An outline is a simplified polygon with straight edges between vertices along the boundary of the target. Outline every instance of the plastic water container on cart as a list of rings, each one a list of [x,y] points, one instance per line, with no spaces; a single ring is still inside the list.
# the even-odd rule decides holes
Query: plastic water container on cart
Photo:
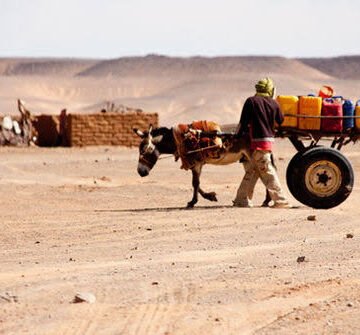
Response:
[[[355,110],[355,106],[352,100],[346,99],[344,100],[343,101],[343,115],[350,118],[345,118],[343,120],[343,129],[346,130],[353,128],[355,123],[354,120],[355,119],[350,117],[353,117],[354,116]]]
[[[306,96],[301,96],[299,99],[299,114],[306,116],[312,116],[309,118],[305,118],[299,117],[298,124],[298,128],[304,130],[320,130],[321,124],[321,119],[315,116],[321,116],[322,102],[322,97]]]
[[[332,98],[338,101],[342,102],[342,107],[343,115],[345,118],[343,120],[343,130],[345,131],[349,130],[353,128],[355,124],[354,118],[353,117],[355,113],[355,105],[352,100],[346,99],[345,99],[341,96],[333,96]]]
[[[284,116],[284,121],[281,125],[283,127],[292,127],[296,128],[298,125],[298,120],[296,116],[297,116],[299,107],[299,98],[296,96],[283,96],[281,95],[277,97],[277,102],[279,103],[281,112]],[[294,117],[290,116],[285,116],[286,115],[294,115]]]
[[[356,119],[355,124],[357,129],[360,129],[360,101],[359,99],[356,103],[355,112],[355,116],[359,117],[357,118]]]
[[[330,86],[325,85],[321,87],[319,91],[318,96],[322,98],[331,98],[333,96],[334,92],[333,88]]]
[[[342,132],[343,128],[343,119],[341,118],[343,115],[343,106],[341,98],[325,98],[322,103],[322,116],[338,117],[340,118],[328,118],[330,119],[322,118],[321,121],[321,130],[325,132]]]

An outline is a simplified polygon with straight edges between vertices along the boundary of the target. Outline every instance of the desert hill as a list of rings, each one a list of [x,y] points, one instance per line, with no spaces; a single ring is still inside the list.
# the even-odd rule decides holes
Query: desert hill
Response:
[[[319,71],[308,66],[300,61],[281,57],[267,57],[263,56],[253,57],[216,57],[212,58],[204,57],[194,57],[184,58],[153,55],[149,55],[145,57],[128,57],[105,61],[100,62],[79,73],[80,76],[140,76],[144,75],[165,76],[184,74],[199,75],[237,75],[247,73],[257,73],[261,72],[278,73],[287,73],[291,72],[297,75],[307,72],[312,77],[327,77]]]
[[[299,59],[302,63],[307,65],[320,71],[333,77],[341,79],[360,79],[360,56],[341,56],[343,57],[327,58],[307,58]]]
[[[0,60],[0,74],[10,76],[34,75],[49,76],[53,75],[62,76],[73,76],[98,62],[97,60],[77,59],[7,59]]]
[[[196,119],[211,119],[223,123],[237,122],[246,97],[254,93],[254,83],[261,77],[270,76],[276,81],[278,94],[300,94],[316,93],[323,84],[332,85],[338,93],[356,100],[360,95],[358,88],[360,83],[360,57],[344,57],[329,59],[292,59],[281,57],[251,56],[223,57],[190,57],[186,58],[150,55],[143,57],[125,57],[107,60],[86,59],[16,58],[0,58],[0,115],[16,113],[16,99],[22,97],[34,113],[58,114],[62,108],[67,108],[69,112],[98,112],[108,101],[152,112],[159,112],[161,124],[169,125],[179,122],[186,122]]]
[[[221,74],[226,75],[230,74],[234,75],[249,72],[264,72],[287,73],[291,72],[295,75],[303,74],[305,72],[311,77],[328,77],[317,69],[316,63],[306,63],[307,60],[301,60],[289,59],[282,57],[261,56],[215,57],[191,57],[187,58],[160,56],[159,55],[150,55],[143,57],[124,57],[110,60],[72,59],[30,58],[14,58],[0,59],[0,75],[11,76],[33,75],[48,76],[55,75],[72,77],[77,76],[91,76],[95,77],[108,76],[134,76],[153,75],[160,76],[184,74],[201,75]]]

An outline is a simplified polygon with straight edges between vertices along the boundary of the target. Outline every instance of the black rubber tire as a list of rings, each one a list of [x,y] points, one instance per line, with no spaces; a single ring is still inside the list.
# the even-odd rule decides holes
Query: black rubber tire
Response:
[[[352,190],[354,182],[354,173],[351,165],[347,158],[337,150],[331,148],[319,147],[315,147],[297,153],[290,162],[287,168],[286,176],[288,188],[293,196],[300,202],[308,206],[319,209],[326,209],[335,207],[345,201],[350,194]]]
[[[298,180],[295,178],[293,178],[293,171],[299,166],[300,162],[303,158],[304,155],[306,151],[312,150],[314,148],[323,148],[323,146],[318,146],[314,147],[307,147],[300,151],[296,153],[290,161],[288,165],[286,173],[287,185],[292,195],[298,200],[296,196],[295,195],[298,189]]]

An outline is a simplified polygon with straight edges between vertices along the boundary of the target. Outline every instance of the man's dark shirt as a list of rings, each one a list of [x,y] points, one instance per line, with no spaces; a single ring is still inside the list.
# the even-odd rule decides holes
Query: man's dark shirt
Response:
[[[271,97],[257,96],[252,96],[247,99],[244,104],[240,120],[240,126],[239,135],[249,133],[252,141],[271,141],[274,137],[274,132],[275,120],[279,125],[283,122],[284,118],[280,110],[278,103]]]

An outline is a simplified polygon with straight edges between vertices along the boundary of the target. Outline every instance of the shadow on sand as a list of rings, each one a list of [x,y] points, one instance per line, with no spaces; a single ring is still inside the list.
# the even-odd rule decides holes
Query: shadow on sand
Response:
[[[149,208],[119,209],[113,209],[95,210],[95,212],[131,212],[135,213],[140,212],[166,212],[179,211],[183,211],[206,210],[219,209],[234,208],[233,206],[229,205],[219,205],[217,206],[197,206],[193,208],[181,207],[157,207]]]
[[[134,213],[155,212],[161,212],[184,211],[194,211],[221,209],[250,209],[248,208],[243,208],[235,207],[231,205],[216,205],[214,206],[197,206],[193,208],[181,207],[164,207],[142,208],[137,208],[131,209],[133,208],[125,209],[104,209],[94,210],[94,212],[130,212]],[[300,206],[295,206],[291,208],[288,209],[298,209],[302,207]],[[259,206],[254,206],[253,208],[266,208]]]

